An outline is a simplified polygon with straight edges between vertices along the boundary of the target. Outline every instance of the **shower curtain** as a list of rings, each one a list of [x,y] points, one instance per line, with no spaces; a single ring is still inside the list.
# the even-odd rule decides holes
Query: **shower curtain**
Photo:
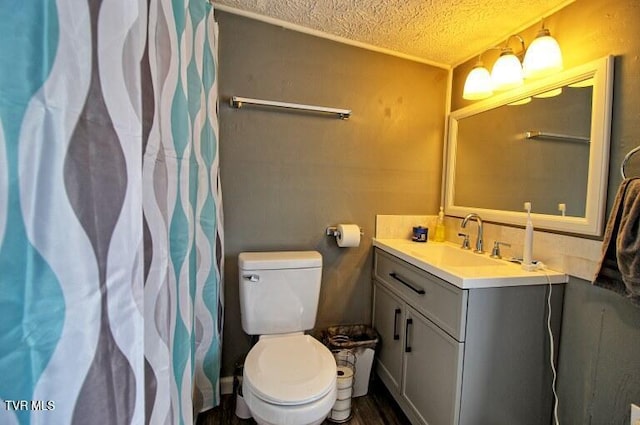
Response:
[[[217,71],[217,29],[211,6],[204,0],[60,0],[0,1],[0,178],[0,424],[191,424],[198,412],[218,404],[223,309],[222,288],[223,252],[221,191],[218,176]]]

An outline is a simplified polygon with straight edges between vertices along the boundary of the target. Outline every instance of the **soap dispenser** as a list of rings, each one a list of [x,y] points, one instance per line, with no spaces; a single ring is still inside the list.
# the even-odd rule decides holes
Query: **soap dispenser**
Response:
[[[531,202],[525,202],[524,207],[527,212],[527,219],[525,228],[525,232],[523,252],[523,256],[522,269],[529,271],[535,270],[536,268],[532,261],[533,237],[533,224],[531,218]]]
[[[444,213],[443,208],[441,205],[438,215],[436,223],[435,230],[434,241],[439,242],[444,242],[445,240],[445,236]]]

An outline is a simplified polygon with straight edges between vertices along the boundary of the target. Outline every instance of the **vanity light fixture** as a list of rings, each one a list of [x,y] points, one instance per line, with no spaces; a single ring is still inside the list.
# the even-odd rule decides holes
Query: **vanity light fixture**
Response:
[[[500,49],[502,53],[494,65],[490,75],[490,80],[486,78],[489,71],[482,64],[480,58],[467,77],[463,91],[463,98],[467,100],[479,100],[487,98],[493,95],[494,91],[501,91],[513,89],[523,84],[524,80],[543,77],[562,70],[562,56],[558,43],[550,34],[549,30],[545,28],[543,22],[537,36],[527,50],[523,38],[519,35],[511,35],[503,47],[493,47],[489,49]],[[511,38],[517,38],[521,45],[521,51],[516,54],[509,45]],[[523,57],[522,64],[519,58]]]
[[[486,50],[501,50],[500,56],[493,66],[491,73],[483,66],[480,55],[478,61],[467,77],[463,91],[463,98],[469,100],[479,100],[487,98],[493,95],[494,91],[502,91],[511,89],[519,86],[523,84],[523,70],[518,56],[523,56],[525,48],[524,40],[518,35],[511,35],[502,47],[493,47]],[[510,40],[515,37],[521,42],[521,51],[516,55],[513,50],[509,45]]]

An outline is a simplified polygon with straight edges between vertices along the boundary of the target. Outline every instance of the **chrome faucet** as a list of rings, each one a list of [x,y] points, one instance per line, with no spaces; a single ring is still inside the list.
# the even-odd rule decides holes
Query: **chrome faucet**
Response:
[[[476,247],[473,253],[484,254],[483,247],[483,222],[480,216],[475,213],[471,213],[466,216],[463,220],[461,224],[461,228],[465,228],[469,220],[476,220],[478,228],[478,233],[476,243]]]

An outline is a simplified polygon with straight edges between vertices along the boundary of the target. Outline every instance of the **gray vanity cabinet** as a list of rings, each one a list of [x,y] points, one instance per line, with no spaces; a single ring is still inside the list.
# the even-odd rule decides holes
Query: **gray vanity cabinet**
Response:
[[[380,336],[376,365],[376,372],[414,425],[494,425],[498,424],[545,425],[550,424],[552,400],[548,337],[546,333],[546,297],[549,285],[473,289],[463,290],[377,248],[374,259],[374,292],[373,323]],[[552,327],[556,336],[559,332],[563,285],[554,285],[552,300]]]
[[[385,375],[385,381],[389,383],[393,388],[400,388],[402,379],[404,332],[402,332],[402,327],[405,320],[407,305],[386,288],[376,283],[375,290],[375,302],[374,306],[375,316],[374,325],[384,343],[380,345],[377,355],[377,361],[378,375]]]
[[[411,351],[404,353],[403,379],[401,387],[403,397],[417,414],[421,422],[432,424],[444,423],[455,423],[457,416],[457,401],[459,397],[459,380],[460,376],[457,372],[461,366],[463,345],[448,335],[429,320],[412,308],[408,307],[405,321],[406,333],[406,347]]]

